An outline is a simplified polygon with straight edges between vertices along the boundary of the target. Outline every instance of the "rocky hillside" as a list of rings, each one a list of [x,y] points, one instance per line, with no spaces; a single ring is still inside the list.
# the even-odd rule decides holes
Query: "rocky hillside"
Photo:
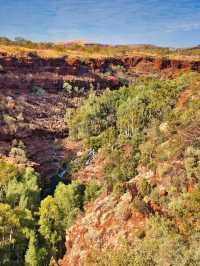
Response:
[[[2,51],[0,57],[0,189],[2,225],[6,228],[5,233],[0,231],[0,253],[4,265],[29,265],[46,266],[59,264],[63,266],[94,265],[121,265],[158,266],[199,265],[200,261],[198,251],[192,259],[193,246],[198,245],[199,214],[199,83],[200,61],[169,59],[163,57],[139,55],[111,57],[46,57],[30,52],[20,55],[15,55]],[[165,249],[174,252],[163,255]]]
[[[135,57],[95,59],[92,58],[87,60],[65,58],[42,58],[33,53],[29,53],[25,57],[13,56],[5,53],[1,53],[0,60],[0,80],[1,110],[2,116],[0,135],[2,155],[7,152],[13,139],[22,140],[26,146],[29,159],[38,165],[37,169],[41,172],[43,176],[49,175],[59,161],[65,158],[62,149],[55,145],[54,140],[67,137],[67,129],[64,121],[65,111],[67,107],[74,108],[80,103],[79,98],[87,95],[87,91],[92,88],[96,90],[101,90],[107,88],[116,89],[123,85],[128,86],[137,76],[152,73],[165,76],[175,76],[179,71],[186,70],[191,70],[200,71],[200,62],[192,62],[188,61],[160,59],[152,57]],[[41,142],[43,149],[42,154],[40,148]],[[42,156],[44,152],[47,156]]]
[[[198,113],[199,115],[199,75],[186,78],[191,81],[185,83],[170,114],[163,119],[159,119],[147,129],[144,140],[139,145],[140,160],[137,164],[137,173],[132,179],[133,169],[126,160],[134,162],[135,158],[131,151],[132,145],[127,138],[124,145],[124,138],[120,147],[113,146],[111,151],[104,151],[114,140],[102,140],[99,151],[112,160],[102,174],[107,182],[112,178],[112,186],[107,185],[106,191],[102,192],[96,200],[86,205],[83,213],[77,217],[76,221],[66,232],[66,256],[58,262],[60,266],[79,265],[148,265],[198,265],[200,261],[199,250],[193,250],[198,244],[199,218],[199,164],[200,160],[199,153],[199,139],[200,135]],[[95,144],[94,137],[87,133],[81,128],[79,137],[92,138],[91,146]],[[118,160],[120,153],[116,158],[113,152],[116,148],[122,151],[122,158]],[[121,140],[115,138],[115,145],[120,145]],[[78,115],[87,120],[87,115],[81,116],[81,109]],[[95,158],[92,165],[95,169]],[[80,175],[76,177],[82,179],[81,171]],[[77,123],[80,119],[74,118]],[[144,113],[140,119],[144,119]],[[126,104],[122,107],[126,109]],[[136,127],[136,121],[133,126]],[[117,124],[118,127],[123,125]]]
[[[75,265],[83,265],[87,258],[95,251],[104,252],[109,249],[117,249],[120,245],[120,240],[125,239],[128,241],[134,241],[135,237],[143,233],[147,217],[142,213],[132,208],[132,198],[130,193],[126,193],[121,195],[108,194],[104,193],[94,202],[87,205],[84,215],[78,217],[74,225],[67,231],[66,238],[66,247],[67,253],[63,260],[59,264],[64,266]]]

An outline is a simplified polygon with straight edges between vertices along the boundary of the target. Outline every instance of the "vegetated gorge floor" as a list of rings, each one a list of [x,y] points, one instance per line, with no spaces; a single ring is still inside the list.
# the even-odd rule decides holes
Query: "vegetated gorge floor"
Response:
[[[17,57],[1,52],[0,58],[0,156],[8,156],[14,141],[21,141],[25,146],[25,151],[30,164],[32,164],[41,175],[41,183],[42,187],[46,187],[49,182],[51,177],[56,173],[61,166],[62,162],[77,152],[80,148],[80,144],[70,142],[67,138],[68,134],[67,125],[64,118],[67,108],[76,108],[91,88],[100,91],[108,87],[111,89],[117,89],[123,85],[127,85],[134,80],[136,76],[153,74],[154,75],[171,78],[181,71],[188,70],[200,71],[200,62],[173,60],[172,61],[158,58],[135,56],[131,58],[107,58],[82,60],[77,58],[72,59],[64,57],[62,58],[41,58],[35,55],[29,54],[22,57]],[[87,179],[92,166],[84,171],[83,176]],[[69,86],[70,91],[65,92],[63,88],[66,81]]]

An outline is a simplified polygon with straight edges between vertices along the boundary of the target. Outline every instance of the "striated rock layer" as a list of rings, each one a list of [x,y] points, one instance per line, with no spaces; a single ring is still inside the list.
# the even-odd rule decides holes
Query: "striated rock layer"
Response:
[[[117,58],[90,58],[85,60],[76,58],[72,59],[66,57],[60,58],[42,58],[31,54],[28,56],[20,58],[14,57],[4,53],[0,55],[0,88],[10,87],[22,89],[30,89],[33,85],[37,85],[49,90],[59,90],[63,88],[63,82],[66,81],[75,86],[86,89],[90,88],[91,85],[97,89],[104,89],[108,87],[114,89],[119,88],[123,83],[120,78],[119,78],[111,72],[113,66],[120,66],[131,73],[135,74],[158,73],[171,76],[182,70],[191,70],[200,72],[200,61],[176,60],[162,58],[138,56]]]

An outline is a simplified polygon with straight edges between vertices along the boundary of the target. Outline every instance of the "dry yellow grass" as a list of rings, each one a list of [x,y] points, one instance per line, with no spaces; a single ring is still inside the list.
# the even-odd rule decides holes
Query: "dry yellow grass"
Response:
[[[58,47],[54,47],[46,49],[44,48],[28,48],[24,46],[14,45],[10,45],[0,44],[0,53],[5,51],[8,55],[20,57],[26,56],[29,53],[37,53],[37,55],[43,58],[56,58],[60,57],[67,56],[71,58],[80,58],[84,59],[91,58],[100,58],[113,57],[140,56],[165,57],[171,59],[183,60],[196,61],[200,60],[200,51],[197,50],[196,53],[192,50],[168,51],[167,52],[162,48],[157,48],[153,49],[149,48],[131,48],[127,46],[119,47],[103,47],[99,46],[91,47],[78,46],[72,47]]]

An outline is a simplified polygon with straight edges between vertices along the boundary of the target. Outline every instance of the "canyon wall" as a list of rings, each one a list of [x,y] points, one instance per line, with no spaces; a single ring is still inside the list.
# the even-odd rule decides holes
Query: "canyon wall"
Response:
[[[91,85],[96,89],[104,89],[108,87],[113,89],[117,89],[124,84],[121,78],[118,78],[117,74],[113,74],[112,67],[120,66],[127,72],[128,70],[130,75],[138,75],[150,73],[156,73],[162,75],[166,75],[170,77],[183,70],[191,70],[200,72],[200,61],[174,60],[161,58],[136,56],[119,58],[102,58],[98,59],[94,58],[82,59],[75,58],[74,60],[67,57],[59,58],[41,58],[33,54],[28,55],[25,57],[20,58],[9,56],[4,53],[0,55],[0,88],[4,88],[6,87],[18,89],[29,89],[36,85],[48,90],[61,90],[63,87],[63,82],[65,81],[69,83],[74,87],[89,89]]]

